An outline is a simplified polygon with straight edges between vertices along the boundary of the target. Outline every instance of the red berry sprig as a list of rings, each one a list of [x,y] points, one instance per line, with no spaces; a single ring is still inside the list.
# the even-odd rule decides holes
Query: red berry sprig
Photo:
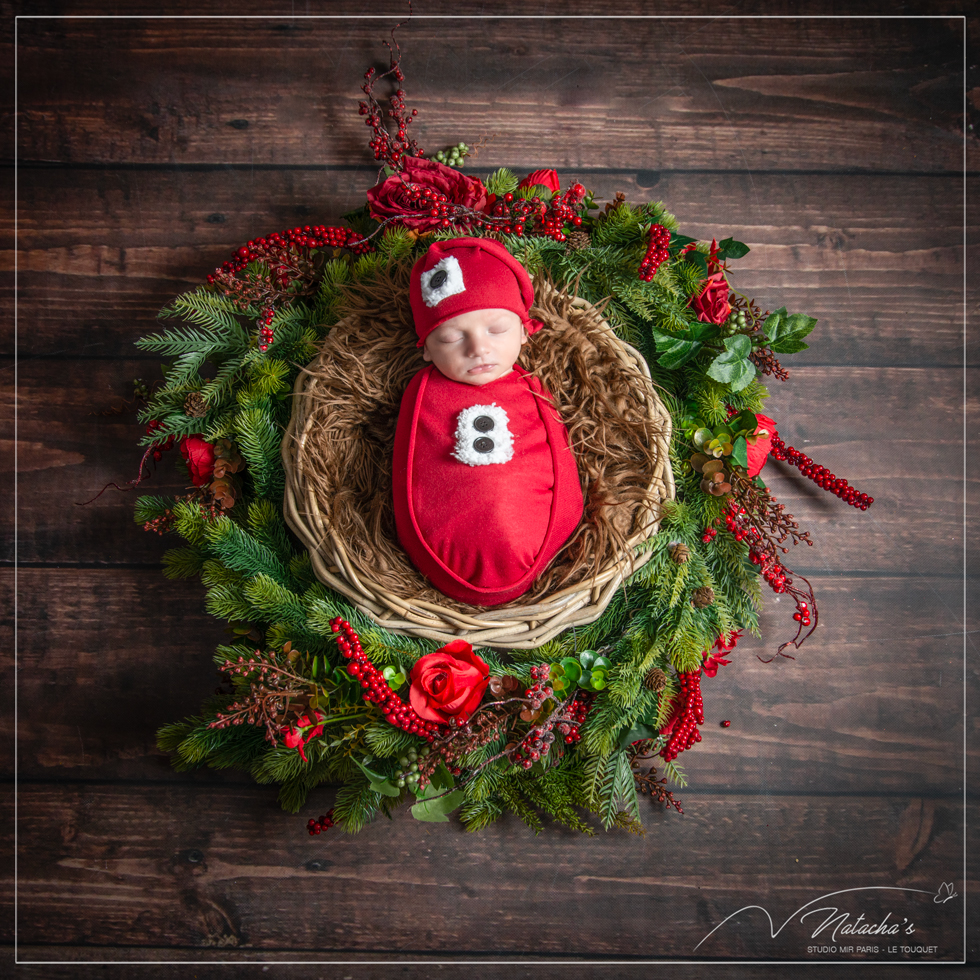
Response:
[[[424,152],[414,139],[408,139],[407,128],[418,114],[417,109],[407,113],[404,90],[400,86],[389,99],[390,110],[383,110],[374,95],[375,85],[382,79],[390,76],[396,83],[404,82],[404,75],[398,63],[398,57],[393,55],[388,72],[378,74],[373,66],[365,72],[361,88],[368,100],[359,103],[359,114],[366,117],[365,123],[373,129],[373,135],[369,143],[375,159],[396,169],[400,169],[402,156],[422,157]],[[397,128],[397,135],[393,138],[386,128],[385,118],[393,120]]]
[[[873,504],[874,498],[859,492],[844,479],[836,476],[825,467],[817,464],[808,456],[785,443],[775,432],[771,437],[770,454],[776,460],[788,462],[799,469],[802,474],[823,489],[833,493],[846,503],[865,512]]]
[[[331,631],[337,634],[337,643],[342,655],[351,661],[347,668],[348,673],[360,682],[363,689],[362,697],[368,702],[379,705],[389,724],[409,733],[422,736],[430,742],[445,728],[420,717],[411,706],[405,704],[390,687],[380,671],[375,668],[364,652],[358,635],[347,620],[337,617],[330,621]]]
[[[660,753],[661,757],[667,761],[675,760],[679,753],[691,747],[702,739],[698,726],[704,723],[703,703],[700,685],[701,669],[689,672],[678,672],[680,687],[678,698],[677,720],[672,731],[670,738]]]
[[[310,836],[317,835],[330,828],[336,825],[333,819],[334,808],[332,808],[325,814],[316,819],[311,818],[308,822],[307,827]]]
[[[717,529],[711,526],[707,526],[702,535],[702,542],[706,544],[710,543],[717,535]]]
[[[661,264],[668,259],[669,255],[668,247],[670,238],[670,231],[665,227],[655,223],[649,230],[649,243],[645,254],[638,271],[638,278],[643,281],[652,281],[656,272]]]
[[[271,307],[266,307],[262,312],[261,316],[257,322],[259,329],[259,350],[264,353],[274,341],[274,333],[271,327],[274,317],[274,309]]]

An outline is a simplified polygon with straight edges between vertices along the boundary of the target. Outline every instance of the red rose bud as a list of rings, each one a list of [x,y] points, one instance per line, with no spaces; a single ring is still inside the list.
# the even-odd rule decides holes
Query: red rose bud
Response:
[[[770,451],[772,438],[776,432],[776,426],[772,419],[756,412],[757,425],[754,435],[747,438],[748,477],[753,478],[762,472]]]
[[[487,205],[487,191],[481,181],[435,161],[405,156],[401,173],[392,175],[380,185],[367,190],[367,198],[371,215],[381,221],[391,218],[401,218],[399,223],[407,228],[422,231],[442,226],[442,217],[431,215],[427,206],[409,194],[408,185],[412,184],[445,196],[448,205],[460,205],[475,211],[482,211]]]
[[[724,323],[730,315],[731,307],[728,301],[729,287],[723,273],[719,271],[709,276],[702,291],[697,297],[693,298],[690,304],[697,313],[699,321],[717,324]]]
[[[471,645],[463,640],[454,640],[439,650],[418,660],[411,671],[410,704],[423,720],[444,724],[454,717],[461,722],[466,720],[480,703],[489,680],[489,666],[474,653]]]
[[[520,188],[532,187],[536,185],[541,185],[545,187],[554,194],[558,192],[560,188],[560,182],[557,173],[554,169],[541,169],[533,172],[523,179],[518,186]]]
[[[198,487],[203,486],[211,481],[213,474],[215,457],[214,452],[214,447],[198,435],[184,437],[180,442],[180,451],[188,467],[193,484]]]

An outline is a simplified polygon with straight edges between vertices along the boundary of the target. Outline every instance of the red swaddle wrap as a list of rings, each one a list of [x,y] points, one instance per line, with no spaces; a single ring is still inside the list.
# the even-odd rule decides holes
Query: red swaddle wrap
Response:
[[[394,509],[398,538],[415,566],[446,596],[474,605],[491,606],[509,602],[526,592],[576,528],[584,510],[576,462],[563,424],[537,379],[518,367],[490,384],[475,386],[449,380],[431,365],[414,376],[402,399],[395,441],[393,473]]]

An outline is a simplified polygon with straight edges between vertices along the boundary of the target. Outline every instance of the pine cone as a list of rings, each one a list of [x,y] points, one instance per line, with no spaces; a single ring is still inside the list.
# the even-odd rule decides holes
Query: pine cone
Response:
[[[695,590],[692,596],[692,603],[695,608],[704,608],[713,604],[715,598],[713,589],[709,586],[703,586]]]
[[[665,672],[658,668],[652,668],[646,675],[644,679],[644,684],[647,689],[656,692],[661,692],[665,689],[667,678]]]
[[[208,410],[207,402],[199,392],[191,392],[186,397],[183,404],[183,409],[186,416],[193,418],[200,418],[207,414]]]
[[[668,545],[668,552],[672,560],[679,565],[686,563],[689,557],[689,549],[687,545],[682,542],[676,542]]]
[[[567,234],[566,252],[577,251],[590,247],[591,243],[591,237],[589,233],[586,229],[578,228],[574,228]]]

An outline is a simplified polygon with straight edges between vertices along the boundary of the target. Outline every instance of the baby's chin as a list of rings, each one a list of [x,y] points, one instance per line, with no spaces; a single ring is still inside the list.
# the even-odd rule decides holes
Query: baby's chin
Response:
[[[513,366],[502,368],[493,364],[489,369],[481,370],[470,370],[460,374],[446,375],[450,380],[474,386],[482,386],[490,383],[510,373]]]

